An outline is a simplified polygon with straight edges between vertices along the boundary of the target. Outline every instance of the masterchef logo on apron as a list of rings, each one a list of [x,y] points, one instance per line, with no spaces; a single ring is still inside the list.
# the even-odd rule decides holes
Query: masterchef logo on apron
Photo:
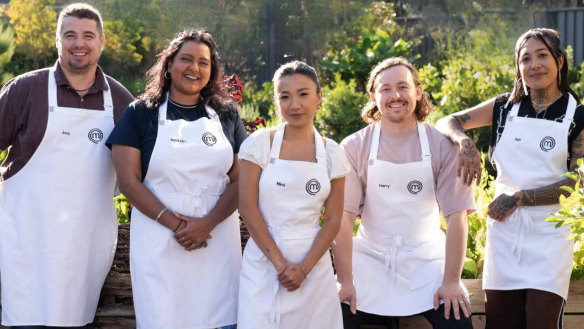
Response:
[[[207,145],[209,146],[213,146],[217,142],[217,138],[211,133],[209,132],[205,132],[202,137],[202,141]]]
[[[540,143],[540,148],[544,151],[546,152],[554,148],[556,144],[556,142],[554,138],[550,136],[547,136],[543,138]]]
[[[94,143],[97,144],[103,139],[103,131],[97,128],[94,128],[89,131],[88,136],[89,140]]]
[[[408,182],[407,188],[410,193],[415,195],[422,191],[423,185],[420,181],[416,180],[415,180]]]
[[[319,192],[321,188],[321,184],[315,179],[311,179],[307,182],[306,187],[306,189],[307,193],[311,195],[315,195]]]

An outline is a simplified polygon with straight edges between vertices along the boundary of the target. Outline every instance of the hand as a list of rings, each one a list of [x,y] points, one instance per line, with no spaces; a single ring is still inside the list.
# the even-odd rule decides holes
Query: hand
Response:
[[[434,295],[434,310],[438,310],[440,306],[440,298],[444,301],[445,310],[444,317],[448,320],[452,309],[456,320],[460,320],[460,309],[466,318],[469,318],[471,314],[471,306],[458,282],[454,283],[444,283],[437,291]]]
[[[479,153],[476,148],[474,141],[470,138],[466,138],[460,142],[460,148],[458,152],[458,160],[457,173],[458,177],[462,177],[464,183],[468,185],[472,184],[473,179],[476,179],[476,185],[479,186],[481,179],[481,159]]]
[[[188,251],[207,247],[207,243],[206,240],[211,238],[210,233],[214,227],[205,217],[200,218],[190,217],[175,213],[175,216],[185,222],[187,225],[181,225],[174,236],[178,243]]]
[[[500,195],[491,202],[488,207],[488,216],[498,221],[502,221],[510,215],[516,208],[520,206],[520,199],[518,193],[512,195],[502,194]]]
[[[352,314],[356,315],[356,293],[355,288],[352,282],[347,282],[343,283],[341,282],[337,282],[337,287],[338,291],[339,299],[341,303],[347,301],[349,301],[350,309]]]
[[[277,273],[277,277],[280,284],[284,287],[290,292],[295,290],[299,288],[301,284],[304,280],[306,278],[302,270],[298,264],[292,264],[288,263],[279,269]]]

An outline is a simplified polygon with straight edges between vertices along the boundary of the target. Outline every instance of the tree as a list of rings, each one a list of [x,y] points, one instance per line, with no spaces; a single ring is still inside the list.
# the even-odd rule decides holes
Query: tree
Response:
[[[9,25],[5,24],[6,25],[0,25],[0,82],[4,85],[7,81],[14,76],[7,70],[7,64],[9,64],[11,60],[15,50],[15,37],[13,31]],[[0,157],[0,164],[1,162],[1,155]]]
[[[31,60],[34,69],[49,65],[47,61],[55,55],[56,14],[54,10],[55,0],[11,0],[10,5],[6,12],[9,17],[16,36],[16,52]]]

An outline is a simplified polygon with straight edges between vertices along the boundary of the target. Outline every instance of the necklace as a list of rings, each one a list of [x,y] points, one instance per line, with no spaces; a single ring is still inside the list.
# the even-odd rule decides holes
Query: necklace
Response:
[[[187,105],[189,106],[179,104],[173,101],[169,98],[168,101],[175,106],[179,108],[188,109],[194,109],[198,107],[198,104],[192,105]]]
[[[532,107],[533,105],[535,112],[536,110],[536,118],[537,118],[539,114],[543,112],[543,114],[542,118],[546,116],[545,115],[549,106],[557,101],[562,95],[561,92],[555,99],[546,104],[542,103],[538,103],[531,99]]]

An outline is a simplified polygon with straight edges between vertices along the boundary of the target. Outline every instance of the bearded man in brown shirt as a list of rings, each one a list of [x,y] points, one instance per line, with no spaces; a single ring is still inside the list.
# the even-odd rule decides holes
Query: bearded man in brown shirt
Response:
[[[113,200],[115,176],[110,154],[104,143],[114,124],[133,97],[121,84],[104,74],[97,64],[105,41],[101,16],[95,8],[85,4],[70,4],[59,13],[56,40],[59,56],[55,66],[26,73],[9,81],[0,91],[0,151],[8,149],[7,157],[0,166],[0,270],[2,292],[2,324],[10,327],[35,326],[82,327],[93,321],[101,288],[112,262],[117,234],[117,223]]]

